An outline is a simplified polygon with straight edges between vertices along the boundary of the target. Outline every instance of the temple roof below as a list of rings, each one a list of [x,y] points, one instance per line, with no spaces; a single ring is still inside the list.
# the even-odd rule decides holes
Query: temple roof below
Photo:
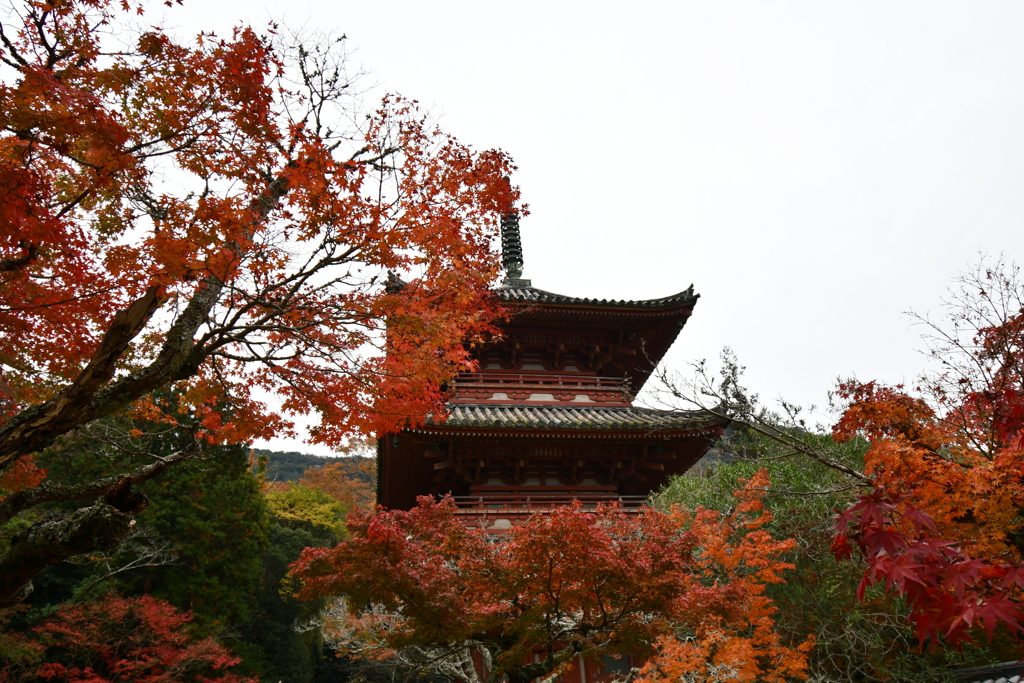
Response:
[[[633,407],[602,407],[554,405],[492,405],[450,404],[451,411],[447,420],[436,426],[457,427],[526,428],[560,430],[623,430],[676,431],[697,430],[722,424],[724,420],[704,411],[667,411]]]

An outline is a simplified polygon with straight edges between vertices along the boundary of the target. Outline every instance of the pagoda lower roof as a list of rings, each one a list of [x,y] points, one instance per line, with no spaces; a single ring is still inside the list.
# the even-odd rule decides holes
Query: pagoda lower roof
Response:
[[[544,405],[449,404],[450,412],[446,420],[428,425],[432,427],[485,428],[562,430],[581,430],[666,431],[676,432],[696,430],[725,425],[723,419],[705,411],[668,411],[635,407]]]
[[[598,307],[621,309],[638,309],[653,310],[674,308],[682,305],[695,303],[700,295],[694,293],[692,285],[682,292],[662,298],[645,300],[622,300],[582,298],[553,293],[533,287],[528,280],[520,279],[518,280],[509,280],[495,291],[502,301],[511,303],[548,304],[569,306]]]

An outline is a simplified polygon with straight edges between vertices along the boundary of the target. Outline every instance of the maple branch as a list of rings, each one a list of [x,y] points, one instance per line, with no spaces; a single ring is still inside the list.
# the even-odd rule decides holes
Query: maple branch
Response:
[[[51,400],[24,410],[8,422],[0,432],[0,469],[20,456],[35,452],[51,444],[56,437],[95,417],[99,408],[90,397],[113,376],[117,362],[132,340],[143,328],[154,311],[159,307],[162,298],[155,287],[150,287],[145,294],[127,308],[116,313],[92,358],[73,383]]]
[[[54,307],[99,296],[103,294],[107,294],[116,289],[116,287],[110,287],[97,290],[88,293],[52,302],[28,306],[12,307],[0,307],[0,312],[5,313],[34,310]],[[47,279],[37,275],[34,277]]]
[[[114,374],[117,362],[163,301],[157,287],[150,287],[145,294],[125,309],[116,313],[97,350],[86,367],[74,382],[52,399],[22,411],[0,429],[0,471],[21,456],[33,453],[52,444],[60,435],[97,418],[107,416],[160,387],[194,375],[210,351],[195,343],[195,334],[208,319],[224,287],[222,280],[211,274],[204,278],[193,294],[188,304],[168,331],[158,356],[149,364],[106,386]],[[282,175],[274,179],[267,188],[251,205],[254,225],[265,220],[290,187],[287,178]]]
[[[209,104],[213,98],[212,93],[201,100],[194,114],[175,129],[157,137],[139,142],[124,149],[124,153],[133,154],[149,147],[168,142],[184,135],[191,129],[189,125],[193,120],[199,116],[199,112],[203,111],[203,106]],[[200,131],[192,131],[184,142],[161,151],[148,153],[140,156],[144,158],[150,158],[183,151],[202,139],[203,135]]]
[[[232,287],[232,292],[247,299],[245,304],[234,309],[232,316],[221,325],[222,330],[240,330],[257,329],[266,322],[280,315],[293,306],[304,285],[331,266],[336,266],[350,261],[359,251],[357,247],[350,247],[343,254],[332,256],[325,255],[314,263],[314,253],[301,268],[286,277],[270,284],[250,296],[240,289]],[[260,307],[268,309],[263,315],[252,322],[240,327],[238,322],[253,310]],[[341,280],[335,278],[307,292],[307,297],[326,290]],[[213,336],[214,331],[210,331],[203,339],[208,339]],[[276,299],[272,294],[285,290]]]
[[[852,489],[860,488],[865,485],[859,482],[845,486],[822,491],[820,490],[806,491],[802,491],[794,489],[783,489],[776,487],[760,488],[752,487],[748,490],[756,491],[760,491],[768,495],[793,496],[806,496],[829,495],[848,491]]]
[[[132,533],[122,541],[118,548],[119,553],[127,551],[133,553],[135,557],[119,567],[111,566],[111,555],[102,556],[105,572],[80,589],[80,593],[87,594],[91,588],[120,574],[136,569],[177,564],[178,554],[172,543],[163,539],[155,538],[160,541],[159,545],[145,543],[156,536],[147,529],[139,530],[141,527],[134,527]],[[96,560],[90,557],[90,563]]]
[[[3,23],[0,21],[0,41],[6,48],[16,63],[13,63],[5,58],[0,58],[3,62],[16,69],[20,69],[29,65],[28,61],[24,59],[4,32]]]
[[[46,20],[51,11],[45,10],[40,15],[36,15],[33,10],[32,14],[35,18],[34,23],[41,46],[42,45],[48,56],[45,68],[50,71],[56,62],[55,49],[50,44],[46,37],[45,26]]]
[[[10,272],[22,269],[28,265],[38,257],[38,245],[21,240],[18,244],[18,247],[26,252],[23,256],[16,258],[0,260],[0,272]]]
[[[23,489],[0,499],[0,524],[5,523],[22,511],[43,503],[79,500],[105,495],[114,487],[127,478],[131,484],[136,485],[152,478],[159,474],[172,464],[198,456],[201,448],[199,441],[194,441],[189,447],[167,456],[157,457],[156,461],[140,467],[129,473],[114,475],[94,480],[83,484],[71,485],[59,484],[46,480],[34,487]]]
[[[95,188],[95,185],[90,185],[70,201],[65,204],[62,209],[55,214],[54,218],[59,220],[69,213],[89,196]]]
[[[656,376],[663,388],[659,392],[676,400],[693,405],[713,416],[744,426],[753,432],[785,446],[792,451],[791,455],[800,454],[826,467],[839,472],[858,482],[857,486],[874,486],[874,480],[861,472],[826,454],[819,448],[793,433],[804,430],[801,423],[779,425],[780,419],[757,407],[757,396],[750,394],[738,384],[743,368],[738,365],[730,350],[723,351],[723,380],[717,385],[708,375],[704,361],[695,364],[696,378],[691,381],[681,380],[664,368],[657,371]],[[798,409],[784,402],[783,406],[793,416]],[[710,406],[700,397],[707,397],[716,401],[716,406]]]
[[[395,170],[393,167],[381,166],[378,162],[401,151],[401,147],[397,146],[392,146],[386,148],[377,155],[366,159],[356,159],[357,155],[364,153],[367,149],[365,148],[353,156],[352,160],[364,165],[368,165],[378,170],[384,169],[387,170]]]
[[[134,521],[132,515],[102,501],[58,518],[39,522],[14,538],[10,549],[0,560],[0,609],[12,606],[22,601],[32,591],[32,578],[49,565],[57,564],[67,558],[100,549],[108,549],[116,546],[129,531]]]
[[[717,417],[723,418],[742,425],[755,432],[790,448],[795,452],[810,458],[824,466],[838,471],[857,480],[860,486],[873,486],[875,480],[842,463],[823,454],[816,448],[791,435],[787,432],[770,424],[741,417],[731,416],[724,411],[705,407],[704,410]]]

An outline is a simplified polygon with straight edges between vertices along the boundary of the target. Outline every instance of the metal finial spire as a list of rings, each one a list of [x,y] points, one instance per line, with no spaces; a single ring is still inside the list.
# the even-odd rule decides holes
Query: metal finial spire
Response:
[[[522,274],[523,264],[523,257],[519,226],[519,214],[514,212],[509,212],[502,216],[501,227],[502,261],[508,280],[519,280]]]

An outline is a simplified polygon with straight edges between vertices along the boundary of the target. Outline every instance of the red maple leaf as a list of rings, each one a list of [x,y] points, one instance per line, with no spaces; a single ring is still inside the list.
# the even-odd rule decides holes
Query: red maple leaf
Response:
[[[986,565],[983,561],[976,559],[970,559],[950,564],[946,569],[945,578],[941,581],[944,587],[953,589],[958,599],[963,600],[965,589],[973,587],[979,582],[979,570]]]

